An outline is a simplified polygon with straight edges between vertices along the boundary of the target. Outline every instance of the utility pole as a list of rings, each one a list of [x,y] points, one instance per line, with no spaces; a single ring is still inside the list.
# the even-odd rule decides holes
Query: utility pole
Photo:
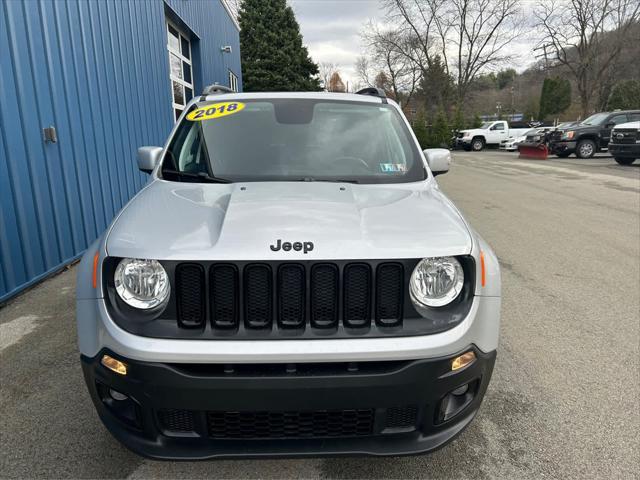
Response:
[[[545,75],[549,68],[549,63],[547,49],[549,47],[553,45],[549,43],[545,43],[533,49],[534,53],[536,51],[543,50],[543,53],[536,55],[535,58],[538,59],[544,57],[544,65]]]

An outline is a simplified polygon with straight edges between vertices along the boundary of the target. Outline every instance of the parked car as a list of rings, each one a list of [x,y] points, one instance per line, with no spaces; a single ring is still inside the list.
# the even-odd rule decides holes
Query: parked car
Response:
[[[502,141],[511,137],[520,136],[530,130],[530,127],[524,128],[509,128],[508,122],[504,121],[485,122],[479,129],[461,130],[457,135],[456,142],[456,146],[464,148],[466,150],[480,151],[487,146],[499,146]]]
[[[562,158],[567,157],[573,153],[580,158],[590,158],[600,151],[608,146],[612,128],[619,124],[640,120],[640,110],[631,110],[629,111],[601,112],[593,115],[576,125],[556,130],[550,137],[549,142],[551,152]]]
[[[469,425],[479,408],[492,374],[498,342],[500,309],[500,274],[497,256],[438,187],[435,176],[448,172],[452,153],[444,149],[421,150],[401,109],[379,89],[366,89],[356,94],[296,93],[234,93],[218,86],[189,101],[164,146],[139,148],[138,169],[150,174],[148,184],[135,196],[85,254],[78,269],[77,298],[78,339],[84,377],[97,412],[108,430],[122,443],[143,456],[166,459],[198,459],[215,457],[323,455],[393,455],[425,452],[441,447]]]
[[[640,158],[640,121],[636,121],[617,125],[613,128],[608,146],[608,151],[620,165],[631,165],[636,159]]]
[[[518,149],[518,145],[526,140],[528,136],[537,132],[537,129],[531,129],[519,136],[513,137],[503,140],[500,144],[499,149],[509,151],[515,151]]]

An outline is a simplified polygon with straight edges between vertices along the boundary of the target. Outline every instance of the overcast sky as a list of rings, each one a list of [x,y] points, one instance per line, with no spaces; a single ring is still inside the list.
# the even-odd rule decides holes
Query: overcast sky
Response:
[[[359,33],[363,25],[371,19],[384,23],[385,13],[381,8],[379,0],[287,0],[294,10],[300,25],[305,44],[308,48],[313,59],[316,63],[329,62],[339,65],[341,74],[344,80],[351,82],[358,81],[355,73],[354,64],[362,49]],[[517,56],[511,64],[506,66],[512,66],[521,71],[530,65],[533,61],[531,54],[532,40],[529,35],[524,35],[520,40],[513,43],[509,48],[511,52]],[[530,1],[524,1],[525,9],[529,8]]]
[[[379,0],[289,0],[299,22],[304,39],[305,44],[308,48],[313,59],[316,63],[331,62],[339,65],[342,78],[351,82],[355,80],[354,66],[356,59],[361,53],[361,47],[359,35],[362,26],[370,19],[382,19],[384,14],[380,9]]]

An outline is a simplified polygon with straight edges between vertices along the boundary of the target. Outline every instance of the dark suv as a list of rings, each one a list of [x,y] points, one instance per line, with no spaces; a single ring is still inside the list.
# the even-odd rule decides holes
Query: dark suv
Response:
[[[564,129],[557,129],[550,137],[550,151],[563,159],[574,152],[578,158],[592,158],[595,153],[608,146],[612,128],[616,125],[640,120],[640,110],[604,112],[594,114],[578,124]]]

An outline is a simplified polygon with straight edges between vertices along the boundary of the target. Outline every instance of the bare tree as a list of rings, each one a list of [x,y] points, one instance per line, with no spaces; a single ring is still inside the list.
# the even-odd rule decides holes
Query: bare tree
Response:
[[[374,86],[374,82],[371,78],[372,70],[371,62],[367,56],[364,55],[357,58],[355,64],[355,69],[356,75],[359,81],[359,85],[366,87],[370,87]]]
[[[385,0],[385,4],[392,17],[396,19],[407,39],[401,51],[424,71],[431,66],[436,56],[443,58],[446,71],[455,81],[457,102],[461,105],[466,98],[472,83],[482,71],[506,62],[514,54],[507,48],[522,32],[522,18],[519,0]]]
[[[325,90],[329,91],[331,78],[335,73],[339,71],[339,66],[332,62],[321,62],[319,65],[319,74],[322,85]]]
[[[540,3],[535,12],[537,23],[544,33],[544,41],[553,61],[565,67],[575,79],[583,117],[591,112],[593,100],[599,90],[606,89],[611,80],[612,71],[626,40],[632,25],[640,19],[640,2],[636,0],[549,0]]]
[[[346,87],[338,71],[335,71],[331,76],[328,86],[327,91],[331,92],[335,92],[342,93],[346,92]]]
[[[385,89],[392,97],[402,105],[409,102],[415,91],[421,77],[421,68],[405,53],[409,48],[402,33],[396,30],[384,30],[370,22],[360,34],[365,45],[368,57],[360,57],[356,63],[356,71],[361,81],[370,86],[378,86]],[[381,78],[386,80],[380,83]]]

